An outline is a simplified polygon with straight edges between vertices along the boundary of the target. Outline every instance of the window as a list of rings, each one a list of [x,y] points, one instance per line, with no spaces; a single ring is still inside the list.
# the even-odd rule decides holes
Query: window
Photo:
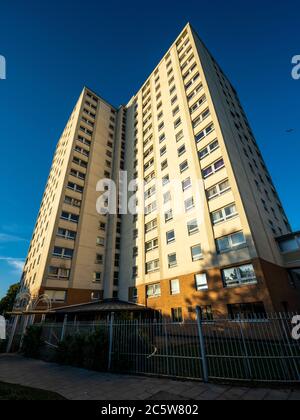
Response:
[[[187,212],[194,208],[194,200],[192,196],[191,198],[190,198],[186,200],[185,200],[184,204],[185,208],[185,212]]]
[[[241,246],[246,244],[246,240],[244,235],[243,232],[238,232],[227,236],[225,236],[216,240],[217,248],[219,253],[225,252]]]
[[[71,182],[68,182],[67,188],[74,191],[81,193],[82,193],[84,189],[83,187]]]
[[[238,215],[235,204],[228,206],[221,209],[212,213],[212,218],[213,224],[217,224],[224,221],[228,220]]]
[[[49,277],[60,279],[68,279],[70,274],[70,271],[71,270],[62,268],[51,266],[49,268]]]
[[[154,261],[150,261],[146,263],[146,272],[147,274],[155,271],[158,271],[160,267],[159,266],[159,260],[152,260]]]
[[[170,95],[171,95],[175,92],[176,88],[175,85],[171,87],[173,88],[170,89]]]
[[[224,285],[224,287],[232,287],[241,286],[249,284],[257,284],[257,280],[253,265],[249,264],[250,265],[245,265],[238,267],[230,268],[222,270],[223,279]]]
[[[163,194],[163,198],[164,204],[165,204],[171,201],[172,197],[171,199],[171,194],[169,190],[168,192],[167,192]]]
[[[65,302],[66,298],[66,291],[56,290],[45,290],[45,295],[53,302]]]
[[[185,86],[186,90],[188,89],[199,79],[200,75],[198,72]]]
[[[203,159],[212,153],[219,148],[219,143],[217,139],[216,139],[206,147],[202,149],[198,152],[199,158],[200,160]]]
[[[79,171],[77,171],[73,169],[71,169],[70,174],[71,175],[82,180],[86,179],[85,178],[85,174]]]
[[[181,118],[178,118],[174,123],[174,127],[175,129],[179,127],[181,124],[182,123]]]
[[[158,203],[154,202],[150,204],[145,207],[145,215],[148,215],[156,211],[157,209],[157,204]]]
[[[161,169],[162,171],[166,169],[168,167],[168,163],[167,159],[161,163]]]
[[[182,129],[181,131],[179,131],[176,135],[176,142],[178,142],[182,139],[183,139],[184,136],[183,131]]]
[[[180,164],[179,169],[180,167],[180,172],[182,173],[186,171],[189,167],[188,165],[188,161],[184,161],[184,162]]]
[[[165,223],[167,223],[171,221],[172,219],[173,221],[173,213],[172,209],[171,209],[167,211],[164,216],[165,218]]]
[[[197,291],[199,291],[208,290],[208,286],[207,277],[206,273],[202,273],[204,274],[199,274],[195,275],[195,286]]]
[[[195,62],[183,76],[184,81],[186,79],[187,79],[188,76],[194,71],[197,66],[197,65]]]
[[[213,312],[211,304],[206,306],[201,306],[199,307],[200,311],[200,314],[201,320],[206,321],[213,321]]]
[[[160,150],[160,155],[161,157],[165,155],[167,151],[167,150],[166,146],[163,146]]]
[[[163,134],[159,136],[159,142],[162,143],[166,138],[165,133],[163,133]]]
[[[155,239],[151,240],[147,242],[146,241],[145,247],[145,251],[148,252],[149,252],[153,250],[158,248],[158,240],[156,237]]]
[[[166,240],[167,244],[174,243],[175,241],[175,232],[176,231],[172,230],[166,233]]]
[[[91,293],[91,300],[96,301],[97,301],[101,300],[102,296],[102,293],[99,291],[95,291]]]
[[[263,319],[267,317],[266,311],[263,302],[255,302],[253,303],[228,304],[228,313],[230,318],[234,320],[235,319]]]
[[[80,208],[81,206],[81,201],[71,197],[67,196],[65,196],[64,203],[65,203],[72,206]]]
[[[190,236],[198,232],[199,232],[199,230],[198,223],[196,219],[193,220],[188,222],[187,225],[188,233]]]
[[[54,248],[53,255],[54,257],[66,259],[72,259],[74,251],[72,249],[59,247],[55,246]]]
[[[106,224],[102,222],[99,222],[99,230],[105,231],[106,229]]]
[[[186,149],[185,145],[183,145],[177,150],[178,156],[178,157],[182,156],[186,151]]]
[[[207,190],[207,196],[209,200],[210,200],[223,194],[227,192],[231,189],[230,187],[229,180],[226,180],[214,186]]]
[[[102,248],[105,244],[105,239],[102,237],[97,237],[96,241],[96,245],[98,246],[102,246]]]
[[[146,172],[154,163],[154,158],[150,159],[144,166],[144,171]]]
[[[58,231],[57,236],[67,239],[71,240],[75,240],[76,238],[76,232],[61,228],[58,228]]]
[[[157,219],[155,219],[151,221],[145,225],[145,232],[147,233],[157,228]]]
[[[173,116],[177,115],[180,109],[179,110],[179,106],[176,106],[173,110],[172,112]]]
[[[189,101],[197,95],[203,88],[203,86],[201,82],[188,96],[187,98],[188,100]]]
[[[160,283],[155,284],[149,285],[148,285],[146,289],[147,293],[147,298],[150,298],[157,297],[161,296],[161,290]]]
[[[152,196],[156,194],[156,187],[155,185],[153,186],[146,191],[145,192],[145,199],[151,198]]]
[[[177,95],[175,95],[171,100],[171,105],[174,105],[178,99]]]
[[[193,127],[194,129],[206,119],[210,115],[210,111],[208,107],[206,110],[202,112],[199,116],[192,121]]]
[[[203,257],[201,245],[199,244],[200,245],[196,245],[192,247],[191,246],[191,250],[192,260],[193,262],[201,260]]]
[[[170,289],[171,295],[175,295],[180,294],[180,283],[178,279],[175,279],[170,281]]]
[[[138,267],[136,266],[135,265],[132,269],[132,277],[134,280],[137,276],[138,278]],[[119,273],[117,273],[118,275],[119,278]],[[118,280],[119,282],[119,279]]]
[[[207,126],[204,130],[200,131],[195,137],[196,142],[198,143],[204,138],[210,134],[210,133],[214,131],[214,125],[212,122],[211,124]]]
[[[101,277],[102,273],[100,272],[95,272],[93,275],[93,282],[100,283],[101,281]]]
[[[168,266],[169,268],[173,268],[177,266],[177,258],[176,253],[173,253],[168,255]]]
[[[175,323],[182,323],[183,321],[182,308],[172,308],[171,311],[172,321]]]
[[[72,213],[62,212],[61,219],[69,221],[76,223],[78,223],[79,219],[79,216],[78,215],[70,214]]]
[[[186,178],[183,182],[182,180],[182,190],[185,191],[191,187],[192,185],[191,178],[190,177]]]
[[[293,238],[286,239],[279,241],[279,247],[282,253],[286,253],[298,251],[300,248],[300,238],[295,237]]]
[[[161,131],[164,127],[164,122],[163,122],[161,123],[160,123],[158,127],[158,131]]]
[[[101,254],[96,254],[96,264],[103,264],[103,255]]]
[[[224,168],[225,164],[223,158],[221,158],[221,159],[217,161],[213,164],[209,166],[202,171],[203,178],[207,178],[217,172],[223,168]]]
[[[170,179],[169,175],[165,175],[162,179],[162,184],[163,186],[167,185],[170,181]]]

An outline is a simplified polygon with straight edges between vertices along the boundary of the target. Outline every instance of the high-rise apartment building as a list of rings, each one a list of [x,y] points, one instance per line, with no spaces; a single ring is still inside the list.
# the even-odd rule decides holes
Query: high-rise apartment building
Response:
[[[136,302],[153,308],[177,321],[194,316],[196,306],[200,306],[204,317],[292,309],[299,308],[299,296],[284,267],[281,253],[275,238],[291,232],[287,218],[235,90],[215,60],[189,24],[188,24],[141,88],[128,104],[117,109],[90,90],[84,89],[57,146],[51,170],[22,277],[22,287],[35,296],[45,293],[55,304],[68,305],[110,298]],[[119,171],[126,171],[128,180],[141,180],[145,182],[143,212],[101,215],[96,209],[96,203],[100,195],[98,181],[104,178],[113,179],[124,193],[124,184],[119,185]],[[178,187],[174,191],[174,179]]]

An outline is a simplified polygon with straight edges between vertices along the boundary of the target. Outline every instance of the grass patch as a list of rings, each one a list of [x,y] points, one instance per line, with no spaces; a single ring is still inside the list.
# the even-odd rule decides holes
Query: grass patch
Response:
[[[65,400],[65,398],[53,392],[36,389],[28,387],[0,382],[0,400],[41,400],[45,401],[46,400]]]

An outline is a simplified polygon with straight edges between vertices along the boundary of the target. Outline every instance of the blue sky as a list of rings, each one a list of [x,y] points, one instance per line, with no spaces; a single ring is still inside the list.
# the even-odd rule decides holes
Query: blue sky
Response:
[[[0,27],[0,54],[7,59],[7,81],[0,80],[0,113],[2,169],[2,204],[0,208],[0,297],[4,294],[8,286],[19,279],[22,262],[25,258],[56,143],[83,85],[87,85],[115,105],[127,102],[153,69],[185,24],[190,21],[217,59],[237,89],[294,229],[300,229],[299,209],[300,101],[300,82],[291,78],[291,58],[300,52],[299,16],[300,4],[298,0],[241,2],[240,0],[216,1],[191,0],[185,4],[183,13],[180,2],[155,0],[142,6],[142,2],[128,1],[101,2],[97,0],[79,1],[75,0],[11,1],[3,0],[1,4]],[[287,133],[292,127],[294,132]]]

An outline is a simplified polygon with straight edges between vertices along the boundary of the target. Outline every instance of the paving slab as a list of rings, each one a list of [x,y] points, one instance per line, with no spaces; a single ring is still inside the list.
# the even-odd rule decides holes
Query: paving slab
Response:
[[[72,400],[156,400],[161,401],[184,400],[188,401],[195,400],[294,400],[300,401],[300,390],[256,388],[251,388],[225,385],[205,384],[201,382],[177,380],[162,378],[147,377],[94,372],[77,368],[48,363],[38,360],[27,359],[17,355],[0,355],[0,381],[43,389],[59,393],[66,398]]]

